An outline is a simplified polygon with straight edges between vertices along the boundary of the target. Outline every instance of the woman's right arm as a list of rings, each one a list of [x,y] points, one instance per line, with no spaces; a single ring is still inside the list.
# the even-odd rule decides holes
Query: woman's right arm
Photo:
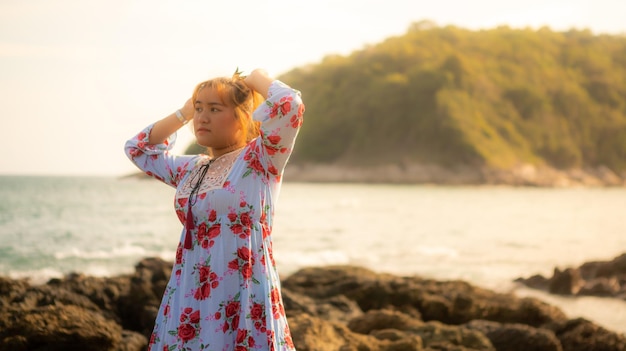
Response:
[[[145,128],[139,133],[127,141],[125,147],[125,152],[128,158],[140,169],[147,174],[167,184],[176,187],[185,174],[187,170],[191,169],[189,163],[193,160],[194,156],[176,156],[169,153],[174,144],[177,130],[184,125],[174,113],[152,124]],[[193,115],[193,107],[189,99],[181,111],[183,116],[189,120]]]

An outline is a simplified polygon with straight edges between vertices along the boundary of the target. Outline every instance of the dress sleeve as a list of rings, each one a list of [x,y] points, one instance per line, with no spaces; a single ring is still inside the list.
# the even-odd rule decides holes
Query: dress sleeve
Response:
[[[300,92],[288,86],[280,81],[276,80],[270,85],[267,100],[254,111],[253,118],[257,121],[261,121],[260,131],[260,135],[257,142],[261,144],[260,149],[269,173],[277,176],[281,175],[290,156],[293,150],[295,140],[303,121],[304,105],[302,101]]]
[[[177,134],[173,134],[161,144],[148,144],[149,136],[154,124],[151,124],[145,128],[138,134],[126,142],[125,147],[125,152],[127,156],[137,167],[148,175],[174,187],[176,187],[193,163],[192,160],[198,156],[178,156],[174,155],[169,152],[174,146]]]

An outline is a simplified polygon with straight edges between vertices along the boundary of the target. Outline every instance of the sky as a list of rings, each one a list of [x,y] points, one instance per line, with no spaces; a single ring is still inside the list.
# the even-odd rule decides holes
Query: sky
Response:
[[[626,0],[443,0],[433,1],[411,0],[241,0],[237,1],[175,0],[0,0],[0,128],[4,149],[0,154],[0,175],[96,175],[119,176],[137,171],[123,153],[124,142],[152,122],[166,116],[182,106],[198,82],[217,76],[231,75],[238,66],[245,73],[259,67],[276,76],[300,66],[317,63],[329,55],[344,55],[392,36],[402,35],[413,22],[429,20],[440,26],[453,25],[474,30],[494,28],[503,25],[518,28],[549,26],[552,30],[589,29],[594,33],[626,34]],[[187,127],[179,131],[175,152],[181,152],[194,138]]]

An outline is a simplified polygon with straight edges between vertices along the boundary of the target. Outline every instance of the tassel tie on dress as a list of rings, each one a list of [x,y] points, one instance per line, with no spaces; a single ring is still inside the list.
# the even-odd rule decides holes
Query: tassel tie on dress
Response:
[[[192,249],[192,236],[191,232],[194,227],[194,224],[192,211],[192,207],[197,201],[198,192],[201,184],[210,166],[214,160],[210,160],[207,164],[200,166],[199,170],[193,177],[191,181],[192,190],[189,196],[187,214],[185,224],[185,236],[183,248],[187,249]]]

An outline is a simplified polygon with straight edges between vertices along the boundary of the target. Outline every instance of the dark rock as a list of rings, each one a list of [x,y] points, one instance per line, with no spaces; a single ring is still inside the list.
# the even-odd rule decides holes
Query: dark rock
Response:
[[[528,287],[540,290],[548,290],[549,283],[549,279],[541,275],[534,275],[529,278],[519,278],[515,279],[515,282],[518,282]]]
[[[378,274],[364,268],[343,266],[303,269],[283,280],[283,299],[294,341],[299,351],[313,350],[370,351],[416,351],[439,350],[460,351],[483,350],[561,350],[565,351],[592,350],[623,350],[624,337],[584,320],[568,320],[559,309],[532,298],[520,298],[483,289],[462,281],[438,281],[413,277],[400,277],[387,274]],[[172,264],[157,258],[147,258],[137,264],[135,273],[111,278],[100,278],[71,274],[61,279],[53,279],[44,285],[32,286],[25,280],[14,280],[0,277],[0,351],[37,351],[74,350],[138,351],[146,348],[165,287],[170,277]],[[615,286],[619,280],[606,280]],[[601,272],[600,264],[593,269]]]
[[[357,333],[364,334],[368,334],[375,330],[392,329],[402,331],[414,329],[424,324],[423,322],[415,319],[401,312],[390,310],[371,310],[359,317],[353,318],[347,325],[349,329]]]
[[[549,292],[554,294],[567,295],[573,295],[577,294],[577,293],[584,283],[581,276],[579,269],[568,268],[562,271],[555,267],[553,276],[549,283],[548,288]]]
[[[532,288],[544,290],[554,294],[569,295],[589,295],[593,296],[621,298],[626,299],[626,253],[617,257],[610,261],[593,261],[584,263],[578,268],[568,268],[563,271],[557,268],[554,269],[554,273],[552,277],[547,279],[537,275],[527,279],[519,278],[514,280]]]
[[[518,324],[504,324],[488,321],[475,320],[468,323],[466,327],[470,329],[479,331],[487,337],[498,351],[525,351],[529,350],[538,351],[563,351],[559,340],[552,331],[546,329],[534,328],[526,325]]]
[[[105,319],[101,314],[75,306],[58,306],[48,305],[35,308],[25,313],[20,309],[13,308],[0,311],[0,351],[27,351],[32,350],[61,351],[83,350],[100,351],[111,351],[121,342],[121,327],[113,321]]]
[[[172,263],[163,260],[159,258],[147,258],[140,261],[135,268],[135,272],[130,279],[130,286],[128,290],[128,294],[120,297],[118,304],[119,311],[123,327],[126,329],[138,331],[148,338],[150,337],[164,291],[172,271]]]
[[[293,313],[306,313],[331,321],[346,323],[353,318],[361,315],[364,313],[357,304],[343,295],[334,296],[329,298],[314,298],[290,291],[289,289],[283,288],[282,293],[283,303],[288,316]]]
[[[617,296],[621,293],[622,288],[619,281],[614,277],[609,278],[597,278],[589,281],[582,287],[578,293],[581,296],[585,295],[594,296],[604,297]]]
[[[461,324],[476,319],[485,319],[501,322],[526,324],[536,326],[555,320],[566,320],[565,314],[557,308],[532,298],[521,299],[509,294],[502,294],[472,286],[468,283],[460,281],[441,282],[413,277],[398,277],[385,274],[377,274],[366,269],[357,267],[336,266],[321,268],[307,268],[297,272],[283,281],[283,287],[297,293],[326,298],[338,295],[343,295],[357,303],[364,312],[373,309],[394,309],[407,312],[415,318],[420,318],[425,321],[434,320],[449,324]]]
[[[564,351],[622,351],[626,350],[626,338],[623,334],[619,334],[608,330],[586,319],[579,318],[571,320],[550,323],[545,326],[548,329],[552,330],[560,341]]]

